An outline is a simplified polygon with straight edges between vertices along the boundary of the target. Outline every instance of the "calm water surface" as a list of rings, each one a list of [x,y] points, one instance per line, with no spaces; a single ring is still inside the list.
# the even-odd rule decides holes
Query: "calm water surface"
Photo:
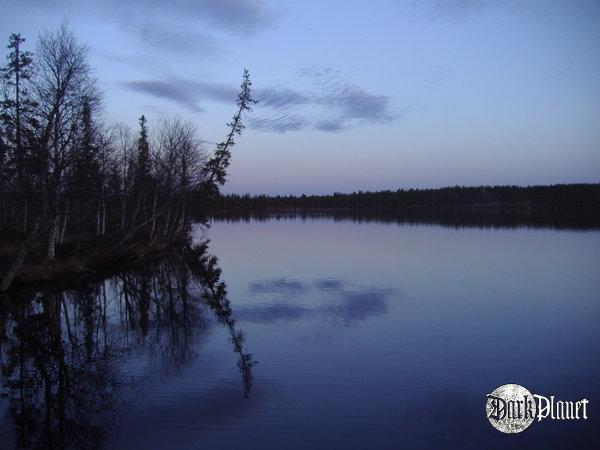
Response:
[[[218,257],[218,263],[203,262],[211,270],[195,272],[176,258],[76,290],[40,294],[2,311],[2,395],[0,402],[2,447],[53,445],[116,448],[240,449],[244,448],[353,449],[376,448],[593,448],[600,435],[600,232],[529,228],[507,229],[452,228],[436,225],[341,221],[310,219],[214,222],[208,231],[195,230],[196,241],[210,238],[208,253]],[[588,421],[535,423],[520,435],[503,435],[492,428],[485,416],[485,395],[505,383],[518,383],[537,393],[568,400],[590,399]],[[219,292],[215,279],[219,268],[228,292]]]

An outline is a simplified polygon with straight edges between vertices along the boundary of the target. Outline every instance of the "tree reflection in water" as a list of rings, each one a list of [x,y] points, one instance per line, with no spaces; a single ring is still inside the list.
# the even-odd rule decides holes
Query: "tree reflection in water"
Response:
[[[102,281],[65,291],[15,295],[3,298],[0,310],[0,358],[3,386],[0,402],[9,401],[8,413],[13,425],[16,446],[31,448],[100,448],[118,425],[117,418],[124,389],[132,389],[143,380],[125,376],[118,370],[133,355],[143,353],[154,358],[168,371],[177,371],[195,361],[194,342],[206,331],[207,322],[202,313],[207,307],[228,330],[238,362],[246,398],[250,393],[254,361],[251,354],[244,351],[244,336],[236,327],[227,293],[216,258],[208,254],[207,243],[193,247],[188,245],[164,258],[124,271]]]

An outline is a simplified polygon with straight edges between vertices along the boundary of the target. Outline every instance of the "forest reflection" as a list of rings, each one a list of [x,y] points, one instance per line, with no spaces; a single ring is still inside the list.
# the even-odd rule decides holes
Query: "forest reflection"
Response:
[[[222,221],[230,223],[243,222],[264,222],[274,220],[278,221],[317,220],[343,222],[393,224],[405,226],[422,225],[433,225],[456,229],[472,228],[491,229],[541,228],[563,230],[600,230],[600,217],[596,210],[564,211],[560,210],[554,211],[519,209],[515,208],[503,209],[417,208],[400,210],[353,209],[311,210],[307,211],[297,210],[270,212],[213,212],[211,219],[217,222]]]
[[[18,294],[3,298],[0,308],[0,361],[2,372],[2,388],[0,402],[9,402],[6,419],[12,422],[15,446],[21,448],[97,448],[107,442],[119,424],[117,420],[125,391],[138,388],[144,381],[144,375],[126,375],[120,369],[132,355],[146,354],[168,372],[175,372],[193,363],[197,357],[195,345],[207,331],[206,311],[210,311],[228,331],[236,357],[245,396],[250,396],[254,359],[245,349],[243,333],[237,329],[217,259],[209,254],[206,242],[196,246],[187,245],[160,259],[125,270],[106,279],[68,290]]]

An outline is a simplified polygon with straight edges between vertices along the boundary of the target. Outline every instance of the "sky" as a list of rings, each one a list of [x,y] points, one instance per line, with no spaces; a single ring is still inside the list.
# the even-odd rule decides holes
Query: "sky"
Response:
[[[95,74],[105,92],[103,109],[107,118],[136,127],[139,115],[146,114],[150,126],[165,115],[177,115],[195,124],[208,148],[225,137],[244,68],[250,69],[257,104],[246,120],[247,128],[234,149],[225,193],[311,194],[373,190],[491,184],[526,185],[600,181],[600,1],[455,0],[300,0],[118,0],[0,0],[0,32],[6,43],[10,33],[20,32],[33,52],[39,31],[56,28],[66,19],[79,39],[88,44]]]

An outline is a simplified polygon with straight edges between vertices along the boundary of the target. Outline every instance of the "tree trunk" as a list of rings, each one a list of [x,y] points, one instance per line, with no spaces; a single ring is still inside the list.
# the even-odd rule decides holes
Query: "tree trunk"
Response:
[[[17,255],[10,268],[3,278],[0,284],[0,293],[6,292],[10,286],[15,277],[18,273],[23,265],[28,251],[26,243],[23,241],[19,246],[18,250]]]
[[[36,236],[39,225],[39,221],[36,221],[33,226],[30,236],[25,240],[20,243],[18,251],[14,261],[10,268],[3,278],[0,284],[0,293],[6,292],[11,285],[14,279],[21,269],[25,261],[28,251],[28,246],[31,240]]]
[[[154,235],[155,230],[156,226],[156,213],[157,197],[158,193],[156,190],[153,201],[152,214],[152,219],[151,226],[150,237],[151,239]]]
[[[59,244],[63,244],[65,235],[68,219],[68,210],[66,210],[60,228],[60,230],[58,242]]]
[[[28,222],[28,201],[26,198],[25,201],[23,216],[23,231],[26,235],[27,232]]]
[[[101,235],[104,235],[106,231],[106,204],[104,200],[105,199],[102,200],[101,209],[102,214],[101,219]]]
[[[171,215],[171,209],[170,204],[166,215],[165,226],[163,232],[163,234],[166,238],[168,234],[168,233]]]
[[[58,228],[59,218],[57,213],[52,220],[52,221],[49,233],[47,255],[46,259],[51,260],[55,259],[55,253],[56,243],[58,232]]]
[[[125,230],[126,228],[126,198],[124,194],[123,197],[121,204],[121,230]]]
[[[98,236],[100,235],[101,221],[101,207],[100,203],[97,207],[96,216],[96,235]]]

